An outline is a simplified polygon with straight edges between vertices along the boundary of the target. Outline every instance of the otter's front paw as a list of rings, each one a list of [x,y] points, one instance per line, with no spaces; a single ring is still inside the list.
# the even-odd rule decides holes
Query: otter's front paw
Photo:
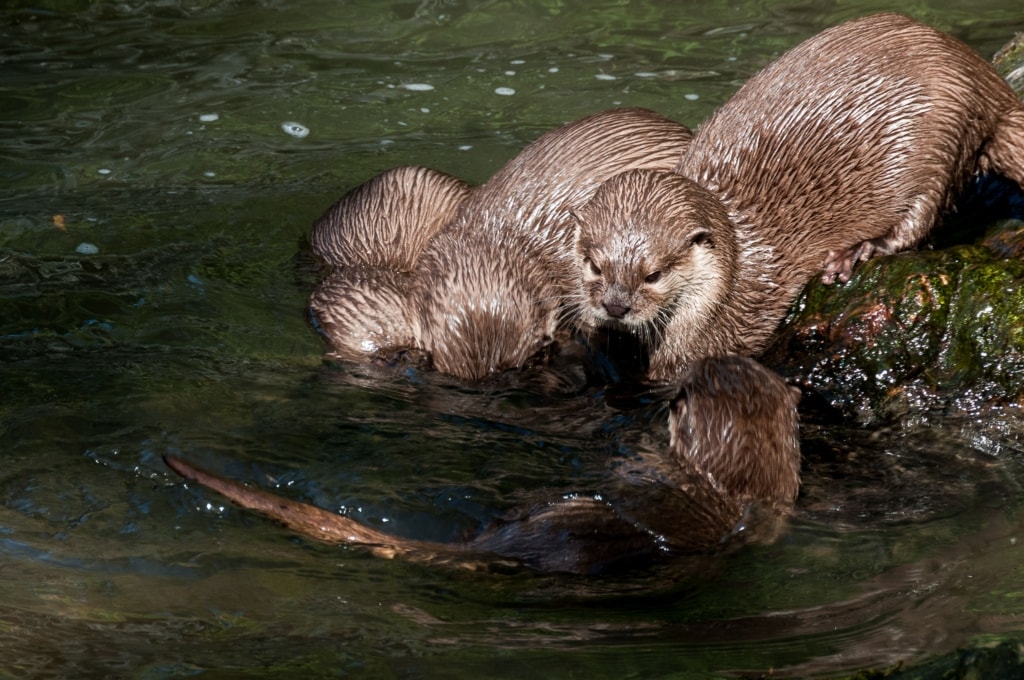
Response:
[[[884,254],[874,241],[868,240],[843,251],[829,251],[824,264],[824,270],[822,276],[822,283],[829,285],[837,281],[844,283],[848,282],[852,275],[853,269],[858,262],[865,261],[878,254]]]

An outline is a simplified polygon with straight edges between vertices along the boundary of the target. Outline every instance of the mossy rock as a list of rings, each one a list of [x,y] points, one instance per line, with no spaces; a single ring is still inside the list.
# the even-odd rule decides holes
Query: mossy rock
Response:
[[[862,263],[849,284],[826,286],[816,281],[808,285],[793,307],[782,328],[761,360],[825,398],[834,408],[865,423],[890,420],[934,412],[974,413],[1021,400],[1024,395],[1024,257],[1024,222],[1013,220],[976,245],[961,245],[938,251],[910,252]]]
[[[1000,75],[1007,80],[1019,98],[1024,98],[1024,33],[1017,35],[996,53],[993,62]]]

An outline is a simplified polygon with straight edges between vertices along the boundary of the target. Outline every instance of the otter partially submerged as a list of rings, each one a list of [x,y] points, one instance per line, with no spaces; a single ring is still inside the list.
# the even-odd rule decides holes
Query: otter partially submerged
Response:
[[[848,280],[857,261],[918,246],[968,179],[977,173],[998,172],[1024,187],[1024,107],[990,64],[956,39],[901,15],[881,14],[842,24],[802,43],[755,75],[699,129],[674,173],[630,173],[607,182],[577,215],[578,318],[585,329],[616,328],[641,336],[650,356],[649,377],[670,380],[698,356],[726,352],[759,354],[802,287],[818,274],[827,283]]]
[[[749,517],[761,516],[769,520],[786,515],[791,509],[799,487],[798,391],[752,359],[729,356],[699,360],[690,367],[670,408],[671,445],[667,453],[645,455],[629,469],[610,478],[600,498],[559,496],[523,507],[466,543],[438,543],[404,538],[367,527],[347,517],[212,474],[169,455],[165,462],[181,476],[222,494],[239,505],[279,521],[300,534],[324,542],[365,547],[377,556],[476,569],[522,567],[551,572],[595,573],[614,566],[652,560],[673,553],[688,553],[718,549],[739,532],[758,534]]]
[[[314,230],[313,248],[323,259],[343,265],[312,294],[311,308],[338,357],[371,358],[411,349],[426,351],[437,369],[460,378],[475,379],[520,366],[557,339],[564,300],[572,288],[572,211],[582,206],[604,180],[621,171],[638,168],[671,170],[692,136],[687,128],[646,109],[626,108],[600,112],[544,134],[465,198],[438,175],[414,190],[389,191],[387,182],[377,181],[363,192],[374,199],[333,207]],[[385,267],[353,267],[347,254],[371,240],[359,232],[383,221],[404,224],[421,224],[426,220],[430,224],[413,229],[416,245],[396,244],[403,257],[390,257],[387,239],[372,239],[371,251],[384,251]],[[455,202],[458,206],[453,218],[438,231],[430,207],[436,193],[441,204],[436,214],[448,215]],[[372,221],[360,213],[366,204],[380,205],[384,211]],[[418,245],[424,232],[432,232],[428,243],[420,251]],[[408,275],[388,262],[395,260],[410,268]],[[340,225],[355,225],[355,231],[342,230]],[[406,227],[388,233],[410,232]]]
[[[388,170],[350,191],[329,208],[314,224],[310,236],[312,249],[324,262],[335,267],[312,293],[310,304],[316,325],[331,341],[334,358],[356,360],[397,348],[414,346],[411,311],[407,298],[412,282],[412,271],[429,240],[450,222],[470,193],[469,185],[453,176],[428,168],[405,166]]]

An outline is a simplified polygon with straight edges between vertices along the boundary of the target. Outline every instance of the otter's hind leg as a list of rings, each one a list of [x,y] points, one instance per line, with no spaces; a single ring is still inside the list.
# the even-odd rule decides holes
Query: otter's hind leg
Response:
[[[829,250],[823,266],[822,283],[831,284],[837,281],[845,283],[850,280],[854,267],[859,263],[875,257],[895,253],[914,247],[922,241],[936,222],[944,201],[945,192],[938,186],[917,195],[911,202],[902,219],[891,229],[881,236],[862,241],[842,250]]]
[[[894,253],[917,245],[937,221],[943,202],[943,191],[922,193],[912,205],[905,219],[894,229],[884,236],[866,240],[844,250],[828,252],[821,281],[827,284],[848,281],[856,264],[876,256]],[[990,138],[981,149],[977,161],[976,170],[983,172],[994,172],[1014,181],[1024,192],[1024,106],[1014,101],[1008,111],[1001,116]]]
[[[991,139],[982,150],[981,169],[993,171],[1016,182],[1024,192],[1024,106],[1018,106],[1003,116]]]

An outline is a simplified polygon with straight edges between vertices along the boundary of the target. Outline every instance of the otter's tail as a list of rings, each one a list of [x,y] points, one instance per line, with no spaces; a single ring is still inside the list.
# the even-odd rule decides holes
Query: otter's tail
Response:
[[[418,561],[430,561],[441,547],[426,542],[400,538],[364,526],[351,519],[314,506],[280,497],[261,489],[226,479],[166,454],[163,459],[170,468],[186,479],[217,492],[240,506],[257,512],[282,523],[290,529],[320,541],[333,544],[350,544],[364,546],[377,556],[386,558],[401,557]],[[451,546],[444,546],[444,552],[452,552]]]

